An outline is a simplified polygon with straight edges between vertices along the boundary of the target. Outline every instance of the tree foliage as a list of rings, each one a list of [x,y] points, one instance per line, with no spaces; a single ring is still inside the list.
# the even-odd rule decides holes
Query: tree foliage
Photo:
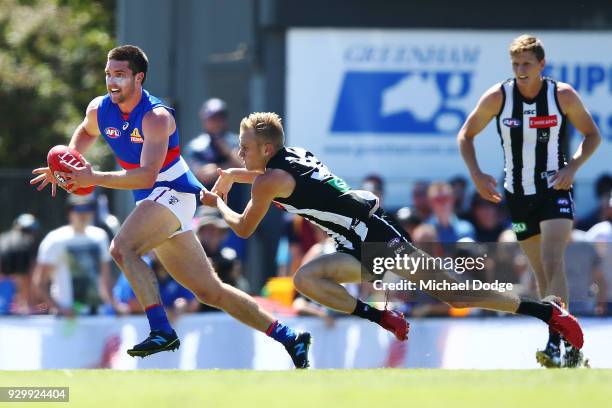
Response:
[[[93,1],[81,0],[0,0],[0,167],[9,168],[37,166],[44,163],[47,152],[52,145],[67,143],[76,125],[81,121],[88,103],[93,97],[105,93],[103,70],[105,65],[107,51],[114,46],[114,0]],[[97,143],[94,151],[88,157],[99,163],[108,159],[108,151],[104,144]]]

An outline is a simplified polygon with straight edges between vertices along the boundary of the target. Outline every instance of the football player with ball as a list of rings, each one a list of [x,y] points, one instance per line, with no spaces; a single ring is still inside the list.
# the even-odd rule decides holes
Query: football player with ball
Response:
[[[140,257],[153,249],[159,260],[176,281],[192,291],[200,301],[225,311],[238,320],[268,335],[284,345],[297,368],[307,368],[310,333],[299,333],[275,319],[265,311],[247,294],[220,281],[191,227],[196,207],[196,197],[203,188],[180,155],[179,135],[173,109],[143,89],[149,61],[143,51],[135,46],[125,45],[113,49],[109,52],[105,71],[108,94],[94,98],[87,108],[84,120],[74,131],[68,148],[57,147],[49,153],[49,166],[32,170],[37,176],[30,181],[41,190],[50,183],[55,196],[57,184],[73,193],[80,193],[95,186],[132,191],[137,205],[125,221],[110,247],[111,255],[128,279],[147,315],[151,330],[149,337],[128,351],[131,356],[145,356],[162,351],[178,349],[180,343],[177,335],[169,323],[162,305],[154,273]],[[106,172],[96,170],[80,156],[93,144],[101,133],[113,151],[123,170]]]

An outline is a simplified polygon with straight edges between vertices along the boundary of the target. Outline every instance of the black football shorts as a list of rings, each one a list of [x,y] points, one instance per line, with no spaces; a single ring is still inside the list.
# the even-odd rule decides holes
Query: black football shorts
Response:
[[[516,234],[519,241],[524,240],[536,235],[540,234],[540,222],[552,219],[574,219],[574,206],[572,190],[560,190],[548,189],[543,194],[523,195],[518,195],[505,191],[506,202],[509,209],[512,223],[512,229]]]

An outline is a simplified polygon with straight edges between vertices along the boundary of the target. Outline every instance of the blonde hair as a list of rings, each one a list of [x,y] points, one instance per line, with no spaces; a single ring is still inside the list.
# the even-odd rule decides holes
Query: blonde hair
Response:
[[[255,135],[263,139],[277,148],[284,146],[284,133],[282,125],[282,120],[277,113],[269,112],[255,112],[243,118],[240,124],[240,133],[250,129],[254,131]]]
[[[545,57],[545,53],[542,41],[533,35],[524,34],[514,39],[510,45],[509,51],[511,56],[516,55],[523,52],[533,52],[535,56],[538,61],[542,61]]]

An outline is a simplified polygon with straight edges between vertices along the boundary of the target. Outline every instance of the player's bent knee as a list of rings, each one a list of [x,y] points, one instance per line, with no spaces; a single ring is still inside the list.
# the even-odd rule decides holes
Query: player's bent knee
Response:
[[[122,235],[117,235],[111,242],[109,250],[112,258],[114,259],[116,263],[120,265],[124,262],[125,258],[131,255],[135,255],[139,256],[137,249],[127,241],[120,236]]]
[[[299,271],[294,275],[293,280],[293,282],[295,289],[301,292],[302,288],[302,286],[304,283],[303,277],[298,273]]]
[[[312,274],[310,273],[308,268],[304,268],[297,270],[294,276],[293,281],[295,287],[298,291],[302,293],[308,289],[309,283],[312,279]]]
[[[120,266],[124,262],[125,258],[130,255],[133,251],[124,241],[116,237],[116,238],[112,240],[109,250],[112,257]]]

